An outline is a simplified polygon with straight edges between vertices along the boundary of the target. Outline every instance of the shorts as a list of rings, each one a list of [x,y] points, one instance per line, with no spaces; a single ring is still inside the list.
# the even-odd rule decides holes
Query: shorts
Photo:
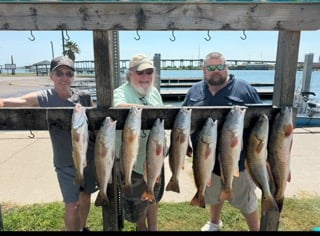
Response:
[[[255,192],[256,186],[255,184],[249,175],[246,170],[240,172],[240,177],[234,177],[232,186],[234,194],[234,198],[232,201],[228,201],[231,205],[237,208],[244,214],[249,214],[253,212],[258,209],[258,202],[257,197]],[[205,194],[205,198],[206,204],[215,205],[220,203],[220,195],[222,188],[222,182],[221,177],[213,173],[212,174],[211,186],[206,188]]]
[[[143,193],[147,188],[147,184],[144,180],[143,175],[139,174],[135,172],[132,172],[131,180],[132,184],[132,192],[130,195],[122,193],[123,198],[123,202],[124,214],[125,219],[129,221],[134,223],[138,221],[142,216],[146,215],[148,207],[150,203],[147,201],[143,201],[142,202],[141,197]],[[160,201],[163,195],[164,189],[165,180],[164,179],[164,167],[162,167],[161,175],[161,179],[160,183],[156,183],[154,187],[154,192],[157,204]]]
[[[85,184],[84,188],[74,183],[74,180],[76,176],[76,170],[74,166],[58,167],[55,168],[55,169],[57,176],[64,203],[71,203],[79,201],[79,195],[80,191],[83,191],[88,193],[92,193],[98,190],[97,182],[96,180],[95,165],[93,160],[91,160],[87,162],[87,166],[84,170],[84,178]]]

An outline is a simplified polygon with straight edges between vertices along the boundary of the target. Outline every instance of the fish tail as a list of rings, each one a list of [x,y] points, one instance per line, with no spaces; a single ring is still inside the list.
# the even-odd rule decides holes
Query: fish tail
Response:
[[[224,201],[226,200],[230,201],[234,199],[234,194],[232,190],[230,189],[226,189],[228,190],[223,190],[220,195],[220,200]]]
[[[141,198],[142,201],[149,201],[150,203],[154,203],[156,200],[154,194],[151,192],[146,190],[142,195]]]
[[[101,191],[100,191],[97,196],[95,202],[95,206],[105,206],[109,205],[109,200],[107,196],[102,194]]]
[[[83,176],[79,175],[77,175],[74,180],[74,183],[81,186],[82,187],[86,186],[85,185]]]
[[[283,208],[284,198],[283,197],[276,200],[278,206],[279,212],[281,212]]]
[[[123,188],[123,192],[126,194],[131,195],[132,191],[132,187],[131,184],[125,184]]]
[[[279,211],[279,210],[278,206],[276,202],[272,196],[268,196],[270,197],[264,197],[261,202],[262,215],[263,214],[264,216],[267,212],[274,211]]]
[[[171,178],[166,187],[166,191],[173,191],[179,193],[180,193],[180,190],[178,180],[176,180],[172,178]]]
[[[203,195],[200,195],[199,197],[198,193],[198,191],[193,198],[190,203],[190,205],[197,206],[202,207],[200,208],[205,208],[205,199]]]

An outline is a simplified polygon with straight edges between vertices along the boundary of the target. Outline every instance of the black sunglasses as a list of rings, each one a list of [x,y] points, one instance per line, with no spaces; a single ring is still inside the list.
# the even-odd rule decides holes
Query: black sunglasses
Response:
[[[215,71],[217,69],[220,71],[224,70],[226,66],[225,64],[220,64],[218,65],[210,65],[206,66],[207,70],[210,71]]]
[[[154,70],[155,69],[150,69],[152,68],[140,71],[135,71],[137,75],[141,75],[145,74],[149,75],[153,74]]]
[[[57,70],[56,72],[55,70],[55,74],[57,77],[61,77],[66,76],[66,77],[71,78],[74,76],[74,72],[70,71],[69,71],[65,73],[62,71],[61,70]]]

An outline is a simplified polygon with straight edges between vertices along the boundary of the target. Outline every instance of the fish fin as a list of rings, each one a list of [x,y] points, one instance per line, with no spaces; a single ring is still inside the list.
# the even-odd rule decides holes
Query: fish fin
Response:
[[[109,199],[107,197],[103,197],[101,193],[101,191],[100,191],[97,196],[95,202],[95,206],[108,206],[109,204]]]
[[[263,149],[264,145],[264,142],[262,141],[260,141],[256,148],[256,153],[260,153]]]
[[[132,191],[132,187],[131,184],[127,184],[123,186],[123,192],[126,194],[131,195]]]
[[[193,148],[191,140],[191,138],[189,138],[189,142],[188,143],[186,155],[189,157],[192,157],[193,155]]]
[[[233,148],[238,144],[239,140],[238,136],[234,135],[231,140],[231,145],[230,143],[231,148]]]
[[[180,136],[179,134],[179,143],[181,144],[187,141],[187,136],[185,134],[181,134]]]
[[[160,176],[158,177],[157,177],[155,182],[159,184],[160,182],[161,184],[161,176]]]
[[[147,162],[145,159],[143,166],[144,166],[143,171],[143,178],[146,183],[147,183]]]
[[[212,179],[210,178],[209,178],[206,185],[208,187],[210,187],[212,183]]]
[[[150,203],[154,203],[156,200],[154,194],[146,190],[145,193],[144,191],[141,197],[141,200],[144,201],[149,201]]]
[[[288,178],[287,177],[287,182],[291,182],[291,171],[289,171]]]
[[[237,168],[239,167],[235,168],[234,175],[235,177],[239,177],[240,175],[239,168]]]
[[[190,203],[190,205],[194,206],[198,206],[202,208],[205,208],[206,204],[205,206],[205,197],[203,196],[198,196],[198,191],[192,199]]]
[[[227,200],[229,201],[233,200],[234,196],[233,192],[230,188],[229,190],[223,190],[220,195],[220,200],[223,201]]]
[[[176,181],[171,178],[168,183],[166,187],[166,191],[173,191],[179,193],[180,193],[180,190],[178,181]]]
[[[292,124],[288,124],[285,128],[285,135],[286,137],[290,136],[293,132],[293,125]]]
[[[205,152],[205,156],[204,159],[207,160],[209,158],[211,153],[212,153],[212,149],[211,149],[210,145],[208,145]]]
[[[271,194],[270,196],[264,197],[262,198],[261,203],[261,210],[262,215],[264,215],[268,212],[273,211],[279,211],[278,206],[275,200]],[[262,195],[263,197],[263,194]]]
[[[161,157],[164,156],[160,154],[163,153],[164,149],[163,145],[159,144],[157,144],[156,147],[156,154],[157,156],[161,155]]]

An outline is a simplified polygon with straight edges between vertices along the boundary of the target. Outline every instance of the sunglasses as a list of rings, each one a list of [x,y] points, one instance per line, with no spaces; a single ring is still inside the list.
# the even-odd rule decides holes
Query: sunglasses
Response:
[[[70,71],[69,71],[65,73],[63,71],[58,70],[54,72],[56,73],[54,74],[58,77],[62,77],[65,76],[69,78],[72,78],[74,76],[74,72]]]
[[[216,69],[220,71],[224,70],[226,66],[225,64],[220,64],[218,65],[210,65],[206,66],[207,70],[210,71],[215,71]]]
[[[145,74],[149,75],[153,74],[154,70],[152,69],[148,69],[140,71],[135,71],[137,75],[141,75]]]

